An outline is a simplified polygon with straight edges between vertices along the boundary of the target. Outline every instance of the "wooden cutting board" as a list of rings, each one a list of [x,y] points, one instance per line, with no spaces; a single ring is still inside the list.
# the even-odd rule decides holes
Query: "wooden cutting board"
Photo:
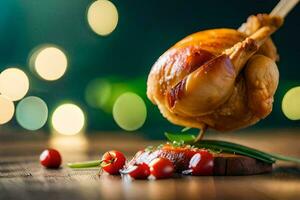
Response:
[[[240,155],[230,154],[220,153],[222,154],[215,154],[214,157],[214,175],[219,176],[226,176],[247,175],[252,175],[257,174],[268,173],[272,172],[272,164],[269,164],[252,158]]]

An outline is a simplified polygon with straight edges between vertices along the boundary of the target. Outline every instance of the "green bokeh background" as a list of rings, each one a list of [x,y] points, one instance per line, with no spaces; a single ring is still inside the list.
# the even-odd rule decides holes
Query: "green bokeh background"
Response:
[[[188,1],[160,0],[143,1],[139,0],[112,0],[119,12],[119,24],[113,33],[105,37],[98,36],[89,28],[86,18],[86,10],[93,1],[83,0],[64,1],[60,0],[2,0],[0,4],[0,71],[10,66],[18,66],[27,72],[30,77],[30,90],[28,95],[37,95],[47,102],[51,114],[54,108],[62,102],[69,101],[76,103],[84,110],[87,116],[87,128],[89,132],[112,130],[116,131],[121,130],[114,121],[110,112],[88,106],[85,100],[85,89],[89,81],[99,77],[111,82],[115,85],[114,89],[115,95],[127,91],[133,91],[140,95],[146,102],[148,109],[148,117],[141,131],[153,137],[161,137],[163,130],[179,130],[179,128],[172,125],[161,116],[157,108],[148,101],[145,94],[147,75],[152,65],[159,56],[174,43],[189,34],[205,29],[221,27],[237,28],[251,14],[271,11],[278,1],[270,0],[220,0],[206,1],[192,0]],[[291,87],[300,85],[300,67],[299,63],[300,53],[300,4],[288,16],[284,25],[273,37],[280,54],[280,85],[275,97],[274,110],[270,116],[251,128],[289,128],[300,127],[300,121],[291,121],[285,118],[281,110],[281,101],[284,94]],[[65,76],[57,81],[51,82],[42,81],[29,71],[28,56],[35,47],[46,43],[54,44],[63,48],[66,52],[69,59],[69,67]],[[9,127],[20,128],[15,119],[5,126]],[[49,124],[43,130],[49,130]]]

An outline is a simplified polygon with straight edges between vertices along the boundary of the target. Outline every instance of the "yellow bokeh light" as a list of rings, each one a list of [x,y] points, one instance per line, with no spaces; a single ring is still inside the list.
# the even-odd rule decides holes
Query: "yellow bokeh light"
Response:
[[[59,133],[65,135],[74,135],[78,133],[83,129],[85,122],[85,117],[83,112],[77,105],[73,104],[64,104],[57,107],[52,116],[52,125],[55,130]]]
[[[0,124],[4,124],[11,120],[14,114],[14,109],[15,111],[14,104],[11,100],[6,97],[2,95],[0,95]]]
[[[116,27],[118,22],[118,13],[117,9],[113,3],[107,0],[98,0],[94,2],[93,2],[88,9],[87,15],[87,19],[90,26],[93,31],[98,34],[103,36],[106,35],[110,34]]]
[[[286,117],[292,120],[300,120],[300,85],[299,87],[295,87],[289,90],[284,96],[282,102],[282,110]]]
[[[21,99],[25,96],[29,89],[29,80],[26,74],[21,70],[17,68],[9,68],[5,70],[0,74],[0,92],[3,96],[4,95],[13,101],[16,101]]]
[[[39,76],[44,79],[50,81],[56,80],[62,77],[66,71],[68,63],[67,58],[67,57],[63,51],[56,47],[50,46],[49,46],[38,50],[38,51],[33,54],[33,65],[34,69]]]

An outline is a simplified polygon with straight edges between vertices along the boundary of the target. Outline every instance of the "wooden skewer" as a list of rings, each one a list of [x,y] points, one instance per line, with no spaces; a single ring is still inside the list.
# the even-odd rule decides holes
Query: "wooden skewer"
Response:
[[[285,18],[288,13],[295,7],[300,0],[280,0],[279,2],[274,8],[271,12],[270,15],[277,16],[281,16],[279,17]]]

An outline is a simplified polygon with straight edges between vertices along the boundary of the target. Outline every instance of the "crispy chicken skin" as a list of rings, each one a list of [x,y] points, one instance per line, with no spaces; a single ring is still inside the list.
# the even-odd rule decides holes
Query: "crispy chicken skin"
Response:
[[[206,127],[221,131],[228,131],[248,126],[254,124],[267,116],[272,110],[273,97],[278,85],[279,73],[275,61],[278,60],[277,50],[269,36],[283,24],[282,18],[266,15],[268,14],[261,14],[254,16],[250,16],[247,21],[238,30],[230,29],[217,29],[207,30],[195,33],[185,38],[177,43],[163,54],[153,66],[148,77],[147,88],[147,95],[150,100],[158,106],[163,116],[167,118],[172,123],[183,126],[205,129]]]

